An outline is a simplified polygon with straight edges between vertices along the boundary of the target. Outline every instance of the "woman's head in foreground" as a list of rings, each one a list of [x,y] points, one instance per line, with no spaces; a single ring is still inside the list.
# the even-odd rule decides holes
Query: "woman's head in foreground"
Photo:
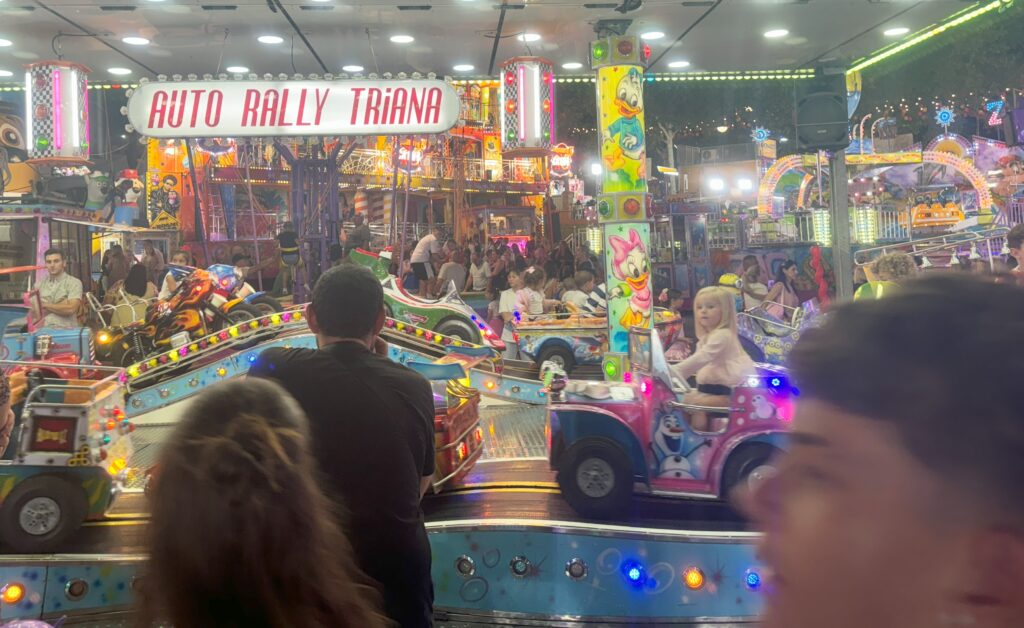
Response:
[[[205,626],[259,628],[362,626],[384,625],[375,611],[376,592],[361,583],[363,577],[354,566],[351,547],[339,529],[333,512],[317,484],[310,453],[307,421],[297,403],[280,386],[264,380],[250,379],[221,384],[201,393],[162,451],[151,497],[152,518],[149,530],[150,565],[144,593],[143,621],[159,616],[177,626]]]
[[[902,291],[878,300],[860,301],[836,309],[822,328],[808,332],[790,356],[794,380],[800,391],[787,453],[778,460],[778,474],[740,501],[765,533],[759,557],[773,570],[763,625],[767,628],[931,628],[946,626],[1020,627],[1024,611],[1020,585],[1024,578],[1024,414],[1019,391],[1024,379],[1024,290],[964,274],[949,273],[907,282]]]

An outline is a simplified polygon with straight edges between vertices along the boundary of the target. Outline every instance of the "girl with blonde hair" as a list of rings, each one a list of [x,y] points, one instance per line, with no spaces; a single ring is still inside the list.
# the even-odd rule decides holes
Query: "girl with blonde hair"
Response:
[[[698,340],[695,352],[690,357],[672,366],[674,374],[683,380],[695,375],[697,391],[687,393],[685,402],[693,405],[728,408],[732,389],[756,371],[754,363],[741,346],[737,330],[734,294],[723,287],[705,287],[697,293],[694,304],[695,327]],[[702,413],[694,413],[690,418],[691,426],[698,431],[706,431],[708,427],[707,416]]]

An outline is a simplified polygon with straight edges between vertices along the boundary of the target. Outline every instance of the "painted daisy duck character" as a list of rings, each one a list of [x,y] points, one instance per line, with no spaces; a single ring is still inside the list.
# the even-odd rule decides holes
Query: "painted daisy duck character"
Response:
[[[652,308],[652,295],[649,283],[649,259],[636,229],[629,229],[628,240],[614,235],[608,240],[613,254],[612,275],[623,283],[613,288],[609,294],[611,298],[628,297],[629,307],[620,319],[620,324],[627,330],[634,326],[648,327]]]
[[[672,366],[673,373],[683,381],[695,375],[697,390],[686,394],[685,403],[701,406],[729,408],[732,388],[743,383],[748,376],[756,373],[755,365],[739,343],[733,294],[724,288],[715,286],[701,289],[696,296],[694,304],[696,335],[698,339],[696,350],[692,356]],[[710,424],[705,413],[690,413],[690,425],[697,431],[707,431]]]

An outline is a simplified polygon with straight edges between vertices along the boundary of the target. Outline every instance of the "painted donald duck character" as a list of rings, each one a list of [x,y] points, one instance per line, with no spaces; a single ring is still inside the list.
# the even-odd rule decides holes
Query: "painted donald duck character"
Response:
[[[612,298],[629,297],[629,307],[620,319],[620,324],[627,330],[634,326],[648,327],[652,309],[652,295],[649,283],[649,260],[639,234],[635,229],[629,229],[628,240],[614,235],[608,239],[613,255],[612,274],[623,283],[613,288],[609,294]]]
[[[610,172],[616,173],[632,186],[639,184],[641,177],[638,168],[642,166],[645,146],[645,132],[640,117],[644,111],[643,98],[643,75],[635,68],[630,68],[617,84],[613,103],[619,116],[606,127],[603,133],[605,159]]]

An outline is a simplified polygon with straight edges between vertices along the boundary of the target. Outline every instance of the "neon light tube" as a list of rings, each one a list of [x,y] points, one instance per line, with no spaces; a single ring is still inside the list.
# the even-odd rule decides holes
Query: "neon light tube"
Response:
[[[520,140],[525,140],[526,135],[525,124],[525,95],[524,91],[525,81],[525,66],[519,64],[518,69],[518,99],[519,137]]]
[[[500,94],[500,113],[499,117],[500,121],[501,141],[503,143],[507,141],[506,132],[506,118],[505,120],[506,110],[505,85],[501,85],[499,90]]]
[[[80,130],[78,120],[79,102],[77,74],[77,70],[71,70],[71,104],[73,115],[76,116],[72,129],[72,136],[73,150],[77,150],[80,146]]]
[[[540,79],[540,67],[536,65],[533,68],[533,89],[534,111],[534,137],[539,140],[541,136],[541,102]]]
[[[33,131],[33,126],[34,114],[32,106],[32,75],[31,71],[26,71],[25,78],[25,118],[26,122],[25,127],[26,147],[30,154],[34,150]]]
[[[52,74],[53,90],[53,114],[54,136],[53,146],[56,151],[61,151],[63,140],[62,133],[62,99],[61,90],[60,69],[55,69]]]
[[[82,93],[85,95],[84,106],[84,110],[85,114],[84,118],[85,134],[85,140],[86,144],[85,155],[88,159],[91,148],[91,133],[90,126],[88,81],[87,77],[83,77]]]
[[[554,76],[553,71],[549,75],[549,83],[548,90],[550,105],[549,112],[550,135],[549,139],[551,143],[555,143],[555,99]]]
[[[969,8],[953,16],[946,21],[935,25],[926,30],[920,32],[907,41],[877,51],[870,56],[860,60],[848,70],[847,74],[858,72],[923,42],[950,29],[954,28],[998,8],[1004,4],[1003,0],[996,0],[983,5],[976,5],[973,9]]]

